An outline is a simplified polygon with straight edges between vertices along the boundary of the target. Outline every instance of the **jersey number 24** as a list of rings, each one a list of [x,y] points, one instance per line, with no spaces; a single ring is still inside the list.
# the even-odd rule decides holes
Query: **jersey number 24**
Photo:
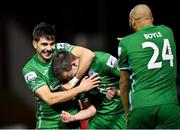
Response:
[[[152,51],[154,51],[152,56],[147,66],[149,70],[150,69],[161,68],[162,66],[162,62],[158,62],[156,61],[159,55],[159,49],[157,45],[155,43],[151,42],[144,42],[143,44],[142,42],[142,46],[143,48],[150,47],[154,50]],[[172,68],[173,64],[173,59],[174,59],[171,49],[169,42],[169,40],[168,39],[164,39],[163,47],[162,51],[161,55],[162,53],[162,60],[168,60],[170,61],[170,65]]]

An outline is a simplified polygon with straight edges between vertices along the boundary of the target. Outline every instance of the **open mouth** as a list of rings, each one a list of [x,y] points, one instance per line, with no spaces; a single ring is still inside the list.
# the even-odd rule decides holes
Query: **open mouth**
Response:
[[[46,52],[42,54],[44,55],[43,56],[47,59],[51,58],[52,56],[52,52]]]

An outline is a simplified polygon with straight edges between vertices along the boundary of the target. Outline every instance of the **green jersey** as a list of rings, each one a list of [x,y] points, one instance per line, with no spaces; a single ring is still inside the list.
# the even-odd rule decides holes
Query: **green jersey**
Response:
[[[48,85],[49,88],[51,92],[61,91],[61,87],[59,84],[58,80],[54,77],[51,65],[52,63],[52,61],[50,61],[46,63],[42,63],[39,59],[37,55],[38,54],[34,55],[24,67],[23,70],[23,74],[28,88],[34,93],[36,90],[44,85]],[[74,114],[77,111],[76,106],[78,106],[76,101],[71,100],[67,102],[50,106],[46,103],[40,98],[34,94],[36,101],[37,99],[38,104],[37,113],[36,111],[37,126],[35,127],[40,128],[62,128],[60,127],[64,125],[62,124],[64,123],[60,122],[60,114],[61,110],[64,110]],[[53,55],[54,56],[58,53],[56,52],[63,50],[70,51],[75,47],[67,43],[58,43],[57,42],[55,51]]]
[[[118,50],[119,60],[118,67],[122,70],[127,70],[132,72],[131,78],[132,78],[131,90],[129,94],[130,110],[137,108],[148,106],[153,106],[157,105],[173,103],[177,104],[178,102],[177,98],[176,85],[176,47],[173,34],[171,29],[163,25],[159,26],[149,26],[145,27],[139,31],[124,38],[120,41]]]
[[[115,114],[124,113],[123,106],[122,108],[122,103],[119,97],[116,98],[112,100],[110,100],[106,98],[107,90],[106,88],[109,87],[114,87],[118,89],[119,89],[119,84],[120,72],[117,67],[117,58],[116,58],[111,55],[107,53],[101,52],[95,52],[95,58],[92,63],[88,71],[88,74],[89,76],[93,74],[94,73],[98,73],[98,76],[100,76],[100,86],[86,93],[86,95],[92,103],[96,107],[98,115],[99,114],[108,114],[112,115]]]

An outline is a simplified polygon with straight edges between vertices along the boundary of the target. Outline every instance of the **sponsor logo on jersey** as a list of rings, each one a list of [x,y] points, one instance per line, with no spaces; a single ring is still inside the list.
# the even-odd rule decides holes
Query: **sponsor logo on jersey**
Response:
[[[115,68],[117,65],[118,61],[114,56],[110,56],[106,64],[108,66],[112,68]]]
[[[48,71],[48,70],[49,69],[46,70],[41,74],[46,75]]]
[[[33,71],[32,71],[28,73],[24,76],[26,83],[28,83],[34,81],[37,77],[36,73]]]

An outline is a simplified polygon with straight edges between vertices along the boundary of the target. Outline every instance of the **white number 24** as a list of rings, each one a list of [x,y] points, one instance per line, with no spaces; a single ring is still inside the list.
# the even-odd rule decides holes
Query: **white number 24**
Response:
[[[161,68],[162,66],[162,62],[156,62],[157,59],[159,55],[159,49],[157,45],[155,43],[151,42],[144,42],[142,45],[143,48],[150,47],[154,50],[154,52],[147,66],[148,66],[148,70],[149,69]],[[170,61],[170,65],[172,68],[173,64],[173,59],[174,59],[171,49],[169,42],[169,41],[168,39],[164,39],[164,43],[162,51],[162,59],[164,60],[168,60]]]

